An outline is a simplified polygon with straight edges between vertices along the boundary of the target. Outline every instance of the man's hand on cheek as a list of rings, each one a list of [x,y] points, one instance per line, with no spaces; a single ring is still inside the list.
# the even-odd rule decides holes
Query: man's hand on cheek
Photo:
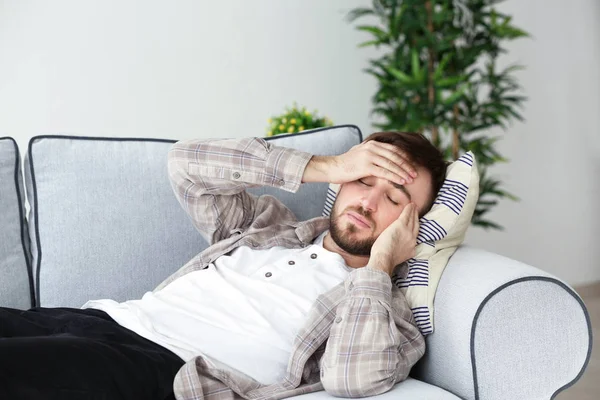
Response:
[[[403,210],[399,218],[390,224],[380,235],[372,246],[370,258],[367,266],[383,271],[391,276],[395,267],[415,255],[416,241],[419,229],[419,220],[417,208],[414,203],[409,203]]]

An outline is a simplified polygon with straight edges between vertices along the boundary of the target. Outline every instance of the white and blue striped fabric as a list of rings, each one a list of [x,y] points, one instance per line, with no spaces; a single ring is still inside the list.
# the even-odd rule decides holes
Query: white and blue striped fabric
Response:
[[[474,154],[468,152],[448,166],[446,178],[438,194],[430,211],[420,219],[420,224],[415,257],[408,260],[405,264],[405,268],[398,268],[392,279],[395,285],[403,291],[411,307],[417,324],[424,336],[433,333],[433,304],[436,290],[444,269],[449,259],[464,239],[466,231],[470,225],[479,194],[479,176]],[[338,184],[330,184],[327,194],[323,213],[324,217],[330,215],[339,188]]]

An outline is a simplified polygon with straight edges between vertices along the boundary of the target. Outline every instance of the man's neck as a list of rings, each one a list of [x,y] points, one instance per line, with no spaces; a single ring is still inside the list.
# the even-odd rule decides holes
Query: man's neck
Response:
[[[338,246],[334,241],[331,236],[329,231],[323,239],[323,247],[327,250],[339,254],[344,260],[347,266],[353,268],[361,268],[367,265],[369,260],[369,256],[358,256],[350,254],[345,251]]]

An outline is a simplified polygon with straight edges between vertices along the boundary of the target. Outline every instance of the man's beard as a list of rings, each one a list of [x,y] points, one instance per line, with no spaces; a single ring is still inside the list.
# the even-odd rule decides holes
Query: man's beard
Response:
[[[330,218],[330,233],[333,240],[340,248],[351,255],[360,256],[370,256],[371,250],[376,238],[370,237],[363,239],[353,239],[351,236],[360,230],[356,225],[350,223],[342,222],[341,218],[344,213],[336,216],[335,203]],[[372,223],[370,220],[369,215],[364,209],[360,208],[361,209],[351,210],[364,217]],[[345,229],[340,225],[345,224]],[[347,211],[351,209],[346,209]]]

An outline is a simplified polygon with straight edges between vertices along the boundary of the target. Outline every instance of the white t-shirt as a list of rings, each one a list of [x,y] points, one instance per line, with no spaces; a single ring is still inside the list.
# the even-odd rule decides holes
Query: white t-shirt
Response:
[[[112,300],[88,301],[82,308],[93,308],[105,311],[119,324],[172,351],[186,362],[198,355],[205,354],[238,370],[266,385],[281,381],[285,374],[295,335],[307,320],[307,313],[318,296],[343,281],[351,271],[339,254],[325,250],[322,245],[326,231],[304,249],[290,249],[279,246],[264,250],[256,250],[246,246],[239,247],[229,255],[220,257],[206,269],[185,274],[156,293],[148,292],[141,299],[119,303]]]

